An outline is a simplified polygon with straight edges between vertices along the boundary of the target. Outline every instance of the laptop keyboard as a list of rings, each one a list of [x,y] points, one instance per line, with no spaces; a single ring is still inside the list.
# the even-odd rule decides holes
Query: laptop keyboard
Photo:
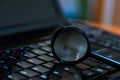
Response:
[[[55,64],[59,63],[54,57],[51,51],[50,44],[50,40],[48,39],[49,40],[42,41],[38,43],[29,45],[24,47],[21,47],[17,49],[13,50],[6,50],[5,52],[1,52],[0,63],[0,80],[46,80],[48,77],[48,75],[47,75]],[[117,64],[119,67],[120,53],[120,38],[111,34],[104,32],[104,31],[89,27],[88,25],[82,24],[83,25],[76,23],[78,24],[74,26],[80,26],[80,28],[86,32],[89,38],[91,46],[91,56],[82,62],[76,65],[76,66],[79,70],[78,69],[78,73],[81,73],[84,80],[119,80],[120,78],[120,72],[118,67],[117,69]],[[51,76],[54,76],[49,80],[69,80],[73,79],[71,77],[73,74],[74,70],[70,69],[66,67],[63,67],[63,69],[55,69],[52,73],[51,71]],[[79,79],[76,80],[80,80],[80,77]]]

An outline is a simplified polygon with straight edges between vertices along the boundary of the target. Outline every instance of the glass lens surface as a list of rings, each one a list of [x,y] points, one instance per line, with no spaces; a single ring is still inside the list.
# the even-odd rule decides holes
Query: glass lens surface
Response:
[[[86,54],[87,50],[88,47],[86,38],[81,34],[79,32],[71,31],[68,31],[61,33],[56,39],[54,43],[54,50],[57,56],[61,59],[65,61],[74,61],[78,60],[84,56]]]

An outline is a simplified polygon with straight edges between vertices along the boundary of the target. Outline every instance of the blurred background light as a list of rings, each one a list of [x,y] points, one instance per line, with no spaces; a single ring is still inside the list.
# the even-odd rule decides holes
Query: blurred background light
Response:
[[[60,0],[62,9],[65,17],[68,18],[80,18],[81,16],[81,7],[78,7],[82,4],[78,1],[80,0]]]
[[[120,0],[59,0],[61,4],[61,7],[63,11],[65,17],[68,18],[77,18],[82,20],[91,21],[104,24],[111,25],[118,25],[119,27],[120,23],[120,4],[119,6]]]

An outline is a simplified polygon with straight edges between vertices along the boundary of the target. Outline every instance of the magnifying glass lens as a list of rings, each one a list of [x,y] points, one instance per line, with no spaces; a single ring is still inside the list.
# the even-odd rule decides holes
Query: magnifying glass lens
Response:
[[[54,43],[54,50],[57,56],[61,59],[65,61],[70,61],[68,62],[72,61],[76,61],[83,57],[86,53],[88,48],[88,43],[86,39],[83,35],[78,32],[72,31],[64,31],[66,32],[62,32],[59,36],[58,35]]]

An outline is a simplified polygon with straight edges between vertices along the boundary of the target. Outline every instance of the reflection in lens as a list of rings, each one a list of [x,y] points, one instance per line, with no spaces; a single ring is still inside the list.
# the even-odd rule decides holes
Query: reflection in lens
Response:
[[[71,31],[67,31],[62,33],[56,38],[56,40],[54,44],[54,48],[55,52],[59,58],[65,61],[74,61],[78,60],[83,57],[86,53],[88,46],[87,45],[87,41],[84,36],[77,32]]]

